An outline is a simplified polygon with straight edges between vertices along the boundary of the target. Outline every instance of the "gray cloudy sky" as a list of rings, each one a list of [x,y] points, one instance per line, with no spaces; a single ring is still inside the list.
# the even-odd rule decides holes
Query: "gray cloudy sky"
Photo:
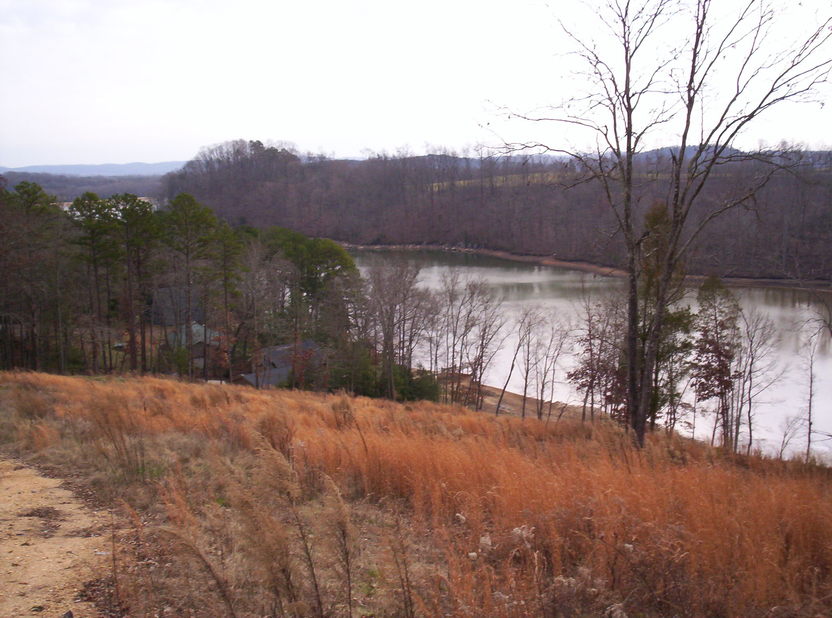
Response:
[[[302,151],[321,152],[337,156],[360,156],[368,150],[394,152],[403,147],[420,153],[430,146],[456,148],[530,136],[529,128],[501,120],[497,105],[523,111],[565,97],[576,84],[557,19],[574,19],[574,2],[534,0],[421,0],[415,3],[392,0],[131,0],[0,0],[0,165],[125,162],[189,159],[203,146],[237,138],[292,142]],[[768,118],[744,138],[752,145],[785,139],[816,147],[832,146],[832,104],[787,108]],[[788,1],[780,23],[797,34],[828,1],[806,0],[800,6]],[[549,128],[543,140],[561,140],[556,129]]]

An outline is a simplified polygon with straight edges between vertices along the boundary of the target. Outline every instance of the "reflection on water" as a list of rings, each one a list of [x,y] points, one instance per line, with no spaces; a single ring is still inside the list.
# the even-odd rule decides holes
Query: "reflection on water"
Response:
[[[538,306],[563,320],[578,321],[578,303],[587,295],[624,293],[624,279],[560,268],[543,266],[466,253],[431,250],[404,250],[388,251],[356,250],[351,252],[362,271],[372,266],[404,262],[421,266],[420,283],[427,288],[438,289],[444,277],[456,268],[466,277],[484,280],[505,302],[505,311],[510,320],[528,305]],[[784,422],[789,416],[805,415],[807,406],[808,374],[806,359],[806,332],[815,308],[812,294],[804,290],[756,287],[732,287],[744,311],[758,310],[772,320],[778,332],[777,361],[784,374],[778,382],[759,397],[756,410],[755,442],[759,439],[770,449],[779,447]],[[832,343],[825,334],[818,345],[815,363],[814,423],[818,431],[832,433]],[[511,362],[509,351],[516,341],[516,334],[505,342],[503,352],[498,354],[486,380],[493,384],[503,384]],[[581,399],[570,384],[561,380],[554,396],[561,400],[576,403]],[[794,439],[796,451],[805,448],[805,432]],[[523,390],[519,375],[515,375],[509,387],[515,391]],[[832,452],[832,441],[817,443],[818,451]],[[695,306],[695,290],[691,290],[684,301]],[[572,358],[567,356],[560,374],[562,379]]]

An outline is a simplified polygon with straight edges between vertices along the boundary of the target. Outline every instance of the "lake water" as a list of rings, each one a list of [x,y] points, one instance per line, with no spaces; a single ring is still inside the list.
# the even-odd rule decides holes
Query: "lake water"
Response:
[[[625,280],[563,268],[543,266],[466,253],[434,250],[351,250],[359,269],[405,261],[421,266],[420,285],[437,290],[445,274],[456,268],[466,277],[483,280],[503,300],[509,326],[526,306],[533,305],[563,320],[572,320],[578,325],[579,305],[586,294],[597,295],[624,288]],[[783,376],[756,400],[753,443],[768,450],[778,451],[788,417],[806,416],[808,396],[808,374],[806,358],[806,324],[814,314],[811,296],[805,291],[765,287],[731,287],[745,311],[755,308],[773,321],[777,330],[776,359]],[[815,390],[813,409],[815,431],[832,433],[832,346],[827,335],[819,340],[814,364]],[[519,335],[512,331],[487,374],[485,382],[501,387],[508,375],[512,352]],[[556,378],[555,399],[579,405],[583,398],[564,378],[572,362],[572,355],[563,355]],[[832,440],[823,441],[823,435],[814,435],[813,450],[827,458],[832,457]],[[709,437],[714,417],[696,419],[697,437]],[[802,426],[794,436],[790,451],[802,452],[806,443],[806,430]],[[508,390],[522,392],[522,379],[516,367]]]

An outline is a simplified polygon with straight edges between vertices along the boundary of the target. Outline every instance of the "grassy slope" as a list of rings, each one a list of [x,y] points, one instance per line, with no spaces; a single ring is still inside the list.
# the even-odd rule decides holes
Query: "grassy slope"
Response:
[[[91,486],[101,500],[120,503],[132,530],[122,538],[118,593],[133,615],[152,615],[164,608],[181,615],[494,615],[519,616],[600,614],[618,606],[631,615],[814,615],[832,612],[832,499],[828,469],[756,458],[728,459],[703,445],[657,434],[642,452],[634,451],[627,436],[608,424],[550,423],[488,416],[426,403],[404,406],[382,401],[281,391],[262,392],[231,386],[195,385],[150,378],[100,380],[33,374],[0,374],[0,436],[7,449]]]

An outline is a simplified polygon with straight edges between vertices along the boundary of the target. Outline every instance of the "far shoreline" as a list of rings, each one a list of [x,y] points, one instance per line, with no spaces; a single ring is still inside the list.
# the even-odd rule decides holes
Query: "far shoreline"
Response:
[[[369,245],[337,241],[347,249],[378,251],[440,251],[452,253],[462,253],[492,257],[509,261],[556,267],[590,273],[606,277],[623,278],[627,276],[627,272],[620,268],[595,264],[583,261],[572,261],[546,256],[513,253],[499,250],[456,247],[448,245],[424,245],[408,244],[386,245]],[[722,281],[734,287],[759,287],[832,293],[832,281],[816,280],[807,281],[791,279],[740,277],[721,277]],[[707,275],[686,275],[685,280],[689,282],[704,281]]]

